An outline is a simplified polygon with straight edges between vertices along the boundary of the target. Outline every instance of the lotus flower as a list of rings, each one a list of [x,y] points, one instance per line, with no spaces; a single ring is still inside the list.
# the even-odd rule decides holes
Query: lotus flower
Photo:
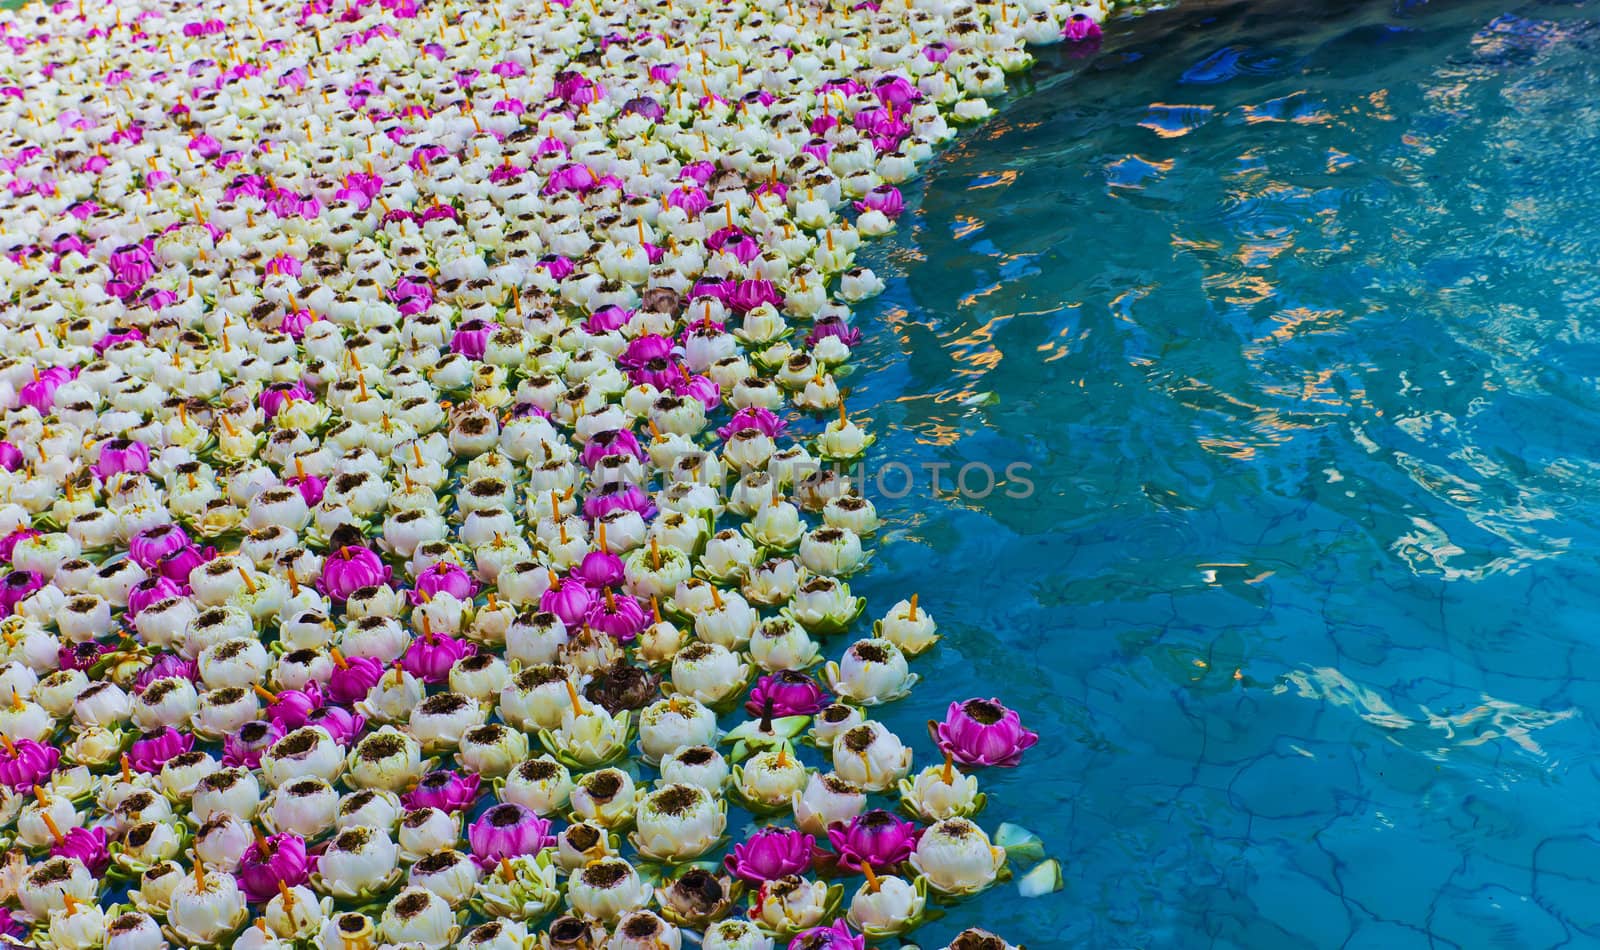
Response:
[[[1092,41],[1101,37],[1102,31],[1101,25],[1082,11],[1071,13],[1061,32],[1062,37],[1074,42]]]
[[[803,931],[792,939],[788,946],[788,950],[866,950],[866,937],[854,934],[844,920],[836,920],[830,926],[813,928]]]
[[[7,744],[0,752],[0,783],[16,791],[25,793],[34,787],[48,783],[60,758],[60,752],[55,747],[29,739],[19,739]]]
[[[549,834],[550,823],[523,806],[512,803],[502,803],[483,813],[468,829],[468,838],[476,862],[486,869],[498,865],[501,860],[527,854],[534,854],[555,844],[555,837]]]
[[[440,684],[448,680],[450,669],[461,659],[477,652],[477,646],[463,639],[441,634],[426,634],[411,641],[401,659],[402,669],[428,684]]]
[[[452,336],[450,346],[452,351],[474,360],[482,360],[489,340],[499,328],[498,324],[483,320],[473,319],[465,322],[458,327]]]
[[[161,731],[135,741],[127,754],[129,767],[135,771],[146,774],[156,774],[171,759],[188,752],[193,748],[194,738],[192,734],[182,733],[169,726]]]
[[[45,586],[46,581],[43,575],[34,571],[12,571],[0,580],[0,616],[8,615],[14,611],[17,605]]]
[[[1023,752],[1037,743],[1039,736],[1022,726],[1019,715],[995,699],[987,700],[974,699],[963,702],[952,702],[942,723],[931,724],[939,748],[964,765],[1014,767],[1019,763]]]
[[[900,820],[890,813],[881,809],[874,809],[856,817],[846,826],[836,825],[828,829],[828,838],[838,856],[838,864],[854,871],[860,871],[863,861],[877,868],[888,868],[899,864],[908,858],[915,846],[921,831],[913,822]]]
[[[142,530],[129,541],[129,558],[146,571],[154,570],[161,558],[175,551],[188,547],[189,539],[182,527],[172,523],[168,523]]]
[[[345,657],[337,652],[334,657],[336,666],[329,679],[327,693],[328,700],[340,706],[350,706],[365,699],[373,686],[381,679],[385,672],[385,666],[378,660],[371,657]]]
[[[308,855],[305,840],[294,834],[276,834],[259,839],[245,851],[235,877],[249,902],[263,903],[278,895],[282,889],[295,888],[308,882],[315,860]]]
[[[816,850],[816,843],[813,837],[795,829],[769,828],[757,832],[746,841],[734,846],[731,853],[724,858],[724,866],[728,872],[746,881],[758,884],[793,874],[803,874],[810,869]]]
[[[341,547],[325,560],[321,576],[321,589],[333,600],[343,602],[355,591],[365,587],[387,583],[392,573],[375,552],[366,547],[345,545]]]
[[[831,702],[831,698],[812,677],[796,670],[784,670],[760,678],[752,689],[744,709],[752,715],[773,717],[804,716],[813,715]]]
[[[107,831],[105,827],[74,827],[61,835],[51,847],[51,856],[76,858],[94,875],[98,876],[104,872],[110,863]]]
[[[424,571],[418,576],[415,590],[412,594],[412,602],[418,605],[442,593],[447,593],[461,601],[469,601],[477,592],[477,584],[463,568],[447,561],[441,561],[432,567]]]
[[[470,810],[477,797],[481,778],[474,773],[462,774],[447,770],[436,770],[425,774],[416,787],[402,799],[409,810],[429,807],[448,812]]]

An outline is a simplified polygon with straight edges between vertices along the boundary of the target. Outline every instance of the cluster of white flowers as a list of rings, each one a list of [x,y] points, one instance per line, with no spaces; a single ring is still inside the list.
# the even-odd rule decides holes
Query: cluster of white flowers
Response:
[[[664,0],[654,3],[355,0],[229,0],[207,4],[71,0],[0,13],[0,289],[0,837],[0,930],[44,948],[672,947],[693,930],[708,950],[851,947],[916,926],[930,900],[982,891],[1004,873],[1006,852],[969,818],[984,806],[976,779],[955,767],[1011,764],[1036,739],[997,701],[954,704],[939,741],[946,759],[913,775],[911,747],[868,714],[917,683],[907,661],[937,643],[937,624],[911,596],[824,664],[823,640],[854,631],[865,608],[846,579],[866,565],[879,516],[842,469],[873,442],[842,401],[840,379],[860,336],[850,308],[885,285],[855,258],[863,238],[891,232],[905,205],[898,186],[1031,61],[1025,45],[1096,36],[1106,5],[1038,0]],[[769,824],[715,876],[693,862],[726,853],[730,805]],[[849,904],[811,871],[865,876]],[[1000,938],[969,930],[956,950],[1005,950]],[[869,808],[882,795],[921,826]]]

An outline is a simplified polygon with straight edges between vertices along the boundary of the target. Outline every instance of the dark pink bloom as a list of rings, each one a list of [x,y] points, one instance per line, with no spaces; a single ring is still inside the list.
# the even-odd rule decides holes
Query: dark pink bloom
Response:
[[[745,707],[752,715],[789,716],[814,714],[831,702],[830,697],[812,677],[795,670],[785,670],[773,674],[762,676],[752,689]]]
[[[963,765],[1013,767],[1019,763],[1023,752],[1037,743],[1039,735],[1023,727],[1017,712],[1007,708],[996,699],[972,699],[965,702],[954,702],[949,706],[945,720],[934,726],[938,747]]]
[[[19,739],[0,751],[0,783],[18,792],[26,793],[34,786],[48,783],[60,758],[60,751],[52,746],[29,739]]]
[[[366,718],[341,707],[324,705],[311,712],[306,718],[306,725],[319,727],[327,731],[332,738],[341,745],[348,748],[360,734],[366,723]]]
[[[544,269],[554,280],[559,281],[565,280],[576,269],[573,261],[566,257],[554,254],[541,256],[536,263],[536,267]]]
[[[171,677],[176,677],[196,681],[200,678],[197,661],[187,659],[177,654],[163,654],[135,677],[133,687],[135,694],[140,693],[152,683],[158,680]]]
[[[792,938],[786,950],[866,950],[866,938],[851,931],[845,920],[841,919],[826,927],[815,927],[804,931]]]
[[[172,758],[192,750],[194,742],[193,735],[179,732],[170,726],[157,733],[149,734],[133,743],[128,753],[129,767],[135,771],[147,774],[157,773]]]
[[[245,724],[237,731],[225,736],[223,762],[228,767],[258,768],[264,752],[284,736],[285,732],[279,725],[269,720],[257,720]]]
[[[165,576],[154,575],[136,584],[129,593],[126,614],[127,619],[134,620],[145,607],[161,601],[182,596],[185,591],[176,583]]]
[[[12,571],[0,580],[0,616],[8,616],[15,610],[16,606],[46,585],[46,581],[42,574],[32,571]]]
[[[416,587],[411,596],[412,602],[418,605],[441,593],[447,593],[462,601],[469,601],[477,593],[477,584],[461,566],[445,561],[441,561],[427,569],[417,578]]]
[[[709,161],[701,161],[688,164],[682,167],[678,178],[691,180],[701,186],[708,184],[717,171],[717,166]]]
[[[912,822],[899,819],[890,812],[876,808],[854,818],[846,825],[840,822],[827,830],[828,837],[838,857],[838,864],[859,873],[863,861],[879,869],[895,867],[907,859],[915,847],[922,830]]]
[[[91,669],[103,654],[111,651],[111,645],[91,640],[79,643],[66,644],[58,648],[57,655],[58,667],[62,669],[85,671]]]
[[[697,400],[708,410],[715,410],[721,403],[722,395],[720,386],[710,377],[702,375],[695,375],[672,384],[672,390],[675,394]]]
[[[580,163],[569,163],[558,168],[549,174],[542,194],[551,195],[566,191],[586,192],[596,187],[599,177],[592,169]]]
[[[885,76],[874,83],[873,94],[886,106],[902,111],[910,104],[920,100],[922,96],[921,92],[906,78],[898,76]]]
[[[297,489],[309,507],[320,503],[324,495],[326,486],[326,480],[318,476],[307,474],[303,476],[297,475],[285,479],[285,483]]]
[[[885,184],[876,186],[867,193],[861,201],[854,202],[857,212],[876,210],[890,218],[898,217],[904,210],[903,196],[899,189],[892,185]]]
[[[311,713],[324,705],[324,699],[316,683],[312,682],[302,689],[296,690],[282,690],[276,693],[265,710],[266,715],[286,734],[306,725]]]
[[[94,348],[97,353],[104,353],[106,349],[117,343],[130,340],[137,341],[144,339],[144,334],[136,328],[113,328],[95,342]]]
[[[710,199],[701,189],[683,186],[673,189],[667,196],[667,202],[669,206],[679,208],[688,214],[691,218],[699,216],[710,203]]]
[[[162,557],[189,546],[189,539],[183,528],[173,522],[144,529],[137,534],[129,541],[129,558],[146,571],[154,570]]]
[[[664,118],[666,113],[664,107],[657,101],[650,97],[637,97],[627,101],[620,110],[623,115],[636,114],[655,122],[659,122]]]
[[[156,566],[160,576],[176,585],[186,585],[191,572],[197,567],[210,560],[214,553],[212,549],[201,550],[191,544],[184,547],[174,550],[159,558]]]
[[[591,314],[584,326],[585,332],[596,335],[619,330],[633,317],[634,312],[615,305],[611,305],[600,309]]]
[[[51,846],[51,856],[56,857],[73,857],[79,859],[92,875],[98,876],[105,871],[110,862],[108,834],[104,827],[75,827],[67,831]]]
[[[120,246],[112,253],[108,263],[116,281],[142,287],[155,273],[155,264],[149,250],[139,243]]]
[[[1102,34],[1101,25],[1083,12],[1076,12],[1071,14],[1061,32],[1062,36],[1071,41],[1076,42],[1098,39]]]
[[[466,640],[442,634],[424,634],[411,642],[400,660],[405,671],[430,684],[439,684],[447,681],[450,668],[462,658],[476,653],[476,646]]]
[[[717,430],[717,435],[725,441],[741,431],[756,430],[771,438],[777,438],[785,431],[787,424],[783,419],[770,410],[763,407],[748,407],[735,413],[728,424]]]
[[[298,341],[302,339],[307,329],[320,318],[309,310],[301,309],[287,312],[280,321],[278,330],[283,333]]]
[[[304,383],[296,381],[292,383],[280,382],[272,383],[264,387],[258,398],[258,403],[268,420],[272,419],[292,402],[297,401],[313,402],[313,395]]]
[[[585,623],[593,629],[603,633],[622,643],[632,642],[651,622],[651,617],[637,599],[631,596],[613,593],[607,589],[603,596],[595,599],[585,615]]]
[[[852,347],[858,344],[862,338],[861,331],[846,324],[842,318],[835,316],[828,316],[817,321],[805,340],[807,347],[814,347],[823,339],[831,337],[837,338],[846,345]]]
[[[592,520],[598,519],[613,511],[626,510],[635,512],[647,520],[655,515],[656,509],[648,494],[638,486],[631,485],[624,489],[604,494],[592,495],[585,499],[583,509],[586,516]]]
[[[588,469],[594,469],[603,458],[614,456],[629,456],[643,461],[645,453],[632,432],[626,429],[617,429],[596,433],[585,446],[580,456],[580,462]]]
[[[746,841],[735,845],[724,859],[724,867],[729,873],[753,884],[758,884],[793,874],[802,874],[811,868],[817,845],[813,837],[796,829],[782,828],[768,828],[757,832]]]
[[[347,546],[340,548],[326,559],[321,576],[321,589],[332,599],[339,602],[345,601],[351,593],[363,587],[386,584],[392,575],[391,569],[385,565],[374,551],[363,546]]]
[[[447,812],[470,810],[477,797],[480,783],[480,776],[473,773],[462,774],[447,770],[435,770],[425,774],[415,788],[401,798],[407,809],[434,808]]]
[[[620,557],[607,551],[595,550],[585,555],[581,563],[572,571],[573,575],[581,580],[588,586],[595,588],[615,587],[621,585],[625,572],[624,564]]]
[[[948,60],[952,52],[951,48],[943,42],[934,42],[922,48],[922,56],[933,63],[943,63]]]
[[[26,539],[41,536],[43,532],[30,528],[19,528],[0,538],[0,560],[10,561],[17,544]]]
[[[53,410],[55,390],[61,385],[61,381],[41,373],[40,377],[24,385],[19,391],[19,399],[23,404],[33,408],[41,414],[48,416]]]
[[[555,583],[541,595],[540,609],[554,614],[569,626],[576,626],[584,620],[593,600],[593,595],[585,584],[577,577],[569,577]]]
[[[677,63],[653,64],[649,69],[650,81],[671,84],[683,67]]]
[[[468,828],[468,836],[475,861],[483,868],[493,868],[503,859],[536,853],[555,844],[555,837],[549,834],[550,822],[539,817],[523,806],[513,803],[502,803],[488,810]]]
[[[337,664],[330,678],[327,690],[329,700],[340,706],[350,706],[366,698],[372,688],[386,672],[384,665],[377,659],[370,657],[335,657],[344,661]]]
[[[774,283],[768,280],[747,279],[738,281],[729,293],[726,302],[731,309],[743,313],[765,304],[770,304],[775,307],[782,308],[783,300]]]
[[[13,472],[23,466],[24,458],[19,448],[8,441],[0,441],[0,468]]]
[[[291,888],[306,884],[315,860],[308,855],[306,842],[297,835],[284,833],[267,836],[246,849],[236,874],[240,888],[250,902],[263,903],[278,895],[281,885]]]
[[[617,361],[624,366],[631,367],[642,366],[652,360],[669,358],[673,349],[673,341],[669,337],[653,334],[644,334],[630,342]]]
[[[802,152],[814,156],[819,162],[827,163],[831,154],[833,147],[832,143],[822,138],[812,138],[802,148]]]

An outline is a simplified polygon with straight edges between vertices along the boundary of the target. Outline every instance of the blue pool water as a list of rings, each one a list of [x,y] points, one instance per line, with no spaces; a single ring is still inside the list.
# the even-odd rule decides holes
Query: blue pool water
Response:
[[[917,209],[871,262],[892,279],[888,293],[861,313],[870,337],[850,401],[881,433],[876,462],[1029,465],[1030,498],[930,496],[928,476],[900,500],[868,487],[898,531],[860,585],[876,613],[915,588],[950,637],[920,668],[927,684],[887,717],[908,733],[950,699],[997,694],[1045,735],[1020,771],[984,774],[993,802],[984,822],[1016,821],[1040,833],[1066,868],[1064,892],[1029,902],[1006,890],[917,934],[927,947],[977,922],[1034,947],[1542,947],[1600,945],[1600,783],[1593,712],[1600,699],[1600,215],[1600,3],[1296,4],[1269,1],[1184,8],[1110,30],[1097,58],[1050,50],[998,116],[933,165]]]

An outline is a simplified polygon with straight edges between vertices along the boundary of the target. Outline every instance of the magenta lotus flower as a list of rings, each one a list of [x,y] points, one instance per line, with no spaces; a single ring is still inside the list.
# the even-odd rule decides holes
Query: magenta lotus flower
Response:
[[[859,201],[855,202],[855,207],[858,212],[875,210],[890,218],[898,217],[904,211],[904,199],[899,189],[892,185],[883,184],[873,188]]]
[[[609,305],[593,312],[586,321],[584,325],[584,331],[594,336],[619,330],[634,316],[634,312],[615,305]]]
[[[807,336],[805,341],[808,347],[814,347],[822,340],[828,338],[836,338],[846,345],[852,347],[858,345],[862,337],[860,329],[848,325],[841,317],[829,316],[816,321],[811,332]]]
[[[104,480],[123,472],[141,473],[149,469],[150,449],[140,442],[119,438],[109,440],[102,445],[98,460],[94,466],[95,474]]]
[[[624,489],[604,494],[592,495],[585,499],[583,509],[586,516],[592,520],[598,519],[612,512],[621,510],[634,511],[647,520],[654,516],[656,509],[648,494],[640,487],[631,485]]]
[[[758,884],[793,874],[804,874],[811,866],[817,849],[814,837],[796,829],[774,827],[758,831],[745,842],[735,845],[724,859],[724,867],[729,873],[753,884]]]
[[[648,385],[660,390],[669,390],[683,380],[685,373],[683,365],[668,359],[653,359],[629,372],[630,381],[635,385]]]
[[[553,613],[569,627],[578,625],[583,621],[589,610],[594,598],[589,588],[578,578],[569,576],[568,578],[556,581],[541,595],[540,610]]]
[[[708,376],[696,375],[682,379],[672,385],[672,391],[677,395],[698,400],[708,411],[715,410],[722,402],[721,386]]]
[[[374,657],[346,657],[335,655],[336,667],[331,674],[327,688],[327,698],[334,704],[347,707],[364,700],[386,671],[384,665]]]
[[[679,178],[693,181],[701,186],[707,185],[718,170],[717,165],[710,161],[700,161],[684,165],[679,174]]]
[[[701,189],[684,186],[680,186],[669,192],[666,199],[669,206],[681,209],[691,218],[698,217],[710,204],[710,199]]]
[[[563,165],[551,172],[542,191],[546,195],[555,195],[564,192],[576,192],[580,195],[596,188],[600,177],[587,165],[575,162]]]
[[[9,616],[21,602],[45,586],[46,581],[42,574],[34,571],[12,571],[0,580],[0,616]]]
[[[114,328],[105,334],[92,345],[97,353],[102,354],[108,349],[118,343],[126,341],[141,341],[145,339],[144,334],[137,328]],[[85,253],[88,248],[83,248]]]
[[[556,74],[551,95],[569,105],[581,105],[592,104],[604,96],[604,90],[596,83],[580,73],[573,70],[567,70]]]
[[[636,97],[627,101],[620,110],[622,115],[635,114],[655,122],[661,121],[666,116],[666,110],[658,101],[649,97]]]
[[[753,715],[787,716],[812,715],[831,702],[831,698],[812,677],[795,670],[785,670],[773,674],[762,676],[752,689],[744,708]]]
[[[411,641],[401,659],[403,669],[426,683],[437,684],[447,681],[449,672],[455,663],[464,657],[476,654],[477,646],[466,640],[442,634],[425,634]]]
[[[827,163],[831,155],[833,144],[825,138],[812,138],[802,147],[801,151],[816,158],[820,162]]]
[[[717,430],[718,436],[725,441],[737,433],[749,430],[755,430],[770,438],[779,438],[787,428],[787,422],[766,407],[748,407],[735,412],[728,424]]]
[[[150,734],[132,743],[128,753],[128,764],[132,770],[146,774],[156,774],[170,759],[193,750],[194,735],[179,732],[170,726],[159,732]]]
[[[885,76],[874,83],[873,92],[880,102],[899,111],[903,110],[909,105],[922,99],[922,93],[906,78],[899,76]]]
[[[188,547],[189,539],[183,528],[174,523],[167,523],[142,530],[129,541],[129,558],[147,572],[155,569],[162,558],[175,551]]]
[[[42,536],[42,532],[31,528],[19,528],[0,538],[0,560],[10,561],[16,545],[25,539]]]
[[[305,309],[287,311],[279,322],[278,331],[287,335],[297,341],[301,341],[309,327],[319,319],[317,315]]]
[[[550,823],[522,805],[511,803],[502,803],[487,810],[468,828],[468,839],[476,862],[485,869],[496,866],[503,859],[536,853],[555,844],[556,838],[549,833]]]
[[[91,874],[97,876],[103,873],[110,863],[109,840],[105,827],[74,827],[65,832],[51,847],[51,856],[56,857],[71,857],[80,860]]]
[[[125,615],[128,620],[134,620],[142,610],[151,605],[166,600],[183,596],[184,590],[179,584],[164,576],[156,575],[135,584],[128,594],[128,602]]]
[[[727,303],[730,308],[741,314],[765,304],[781,308],[783,300],[774,283],[768,280],[746,279],[737,282],[727,296]]]
[[[423,603],[440,593],[447,593],[461,601],[468,601],[476,594],[478,586],[469,574],[460,566],[446,561],[442,561],[423,571],[416,581],[416,587],[411,596],[413,604]]]
[[[186,545],[160,557],[155,566],[161,577],[181,587],[185,587],[193,570],[211,559],[215,553],[213,549],[202,550],[192,545]]]
[[[155,262],[149,250],[141,244],[130,244],[119,247],[111,254],[108,265],[115,280],[122,283],[141,286],[155,274]]]
[[[306,725],[319,727],[325,730],[340,745],[349,748],[360,735],[366,724],[365,717],[338,706],[324,705],[312,711],[306,718]]]
[[[452,351],[474,360],[482,360],[488,341],[499,328],[498,324],[486,320],[472,319],[461,324],[452,335],[450,346]]]
[[[60,379],[41,373],[40,376],[22,387],[18,394],[22,404],[33,408],[41,414],[48,416],[53,410],[55,392],[62,383]]]
[[[57,661],[59,669],[89,671],[101,657],[113,649],[111,644],[92,641],[62,645],[57,652]]]
[[[282,833],[263,837],[246,849],[235,877],[249,902],[264,903],[279,894],[280,886],[291,888],[307,883],[315,860],[308,855],[306,842],[296,834]]]
[[[607,588],[603,597],[595,599],[583,619],[593,629],[603,633],[622,643],[632,642],[651,622],[651,617],[637,599],[627,595],[614,594]]]
[[[223,764],[230,767],[258,768],[263,754],[286,734],[282,727],[269,720],[257,720],[245,724],[236,731],[227,735],[224,739]]]
[[[278,382],[269,384],[263,389],[258,398],[258,404],[269,421],[293,401],[313,402],[313,395],[304,383],[296,381],[292,383]]]
[[[307,505],[313,507],[320,503],[325,493],[326,485],[326,480],[318,476],[308,474],[292,476],[284,480],[286,484],[294,488],[301,494]]]
[[[921,834],[921,829],[913,823],[896,818],[891,812],[876,808],[854,818],[847,825],[839,823],[828,829],[828,837],[838,857],[838,863],[852,871],[860,872],[862,862],[870,863],[874,868],[891,868],[906,860],[913,850]]]
[[[575,270],[576,266],[572,260],[564,256],[551,254],[540,257],[536,263],[536,267],[545,270],[553,280],[560,281],[565,280]]]
[[[669,337],[653,334],[645,334],[631,341],[618,359],[618,363],[629,368],[644,366],[652,360],[667,359],[672,355],[673,343]]]
[[[1097,39],[1102,36],[1102,29],[1100,25],[1085,13],[1080,11],[1070,15],[1061,32],[1062,37],[1074,42],[1080,42]]]
[[[286,734],[306,725],[311,713],[324,705],[325,701],[317,684],[314,680],[302,689],[292,690],[282,690],[273,695],[265,711],[268,718],[279,726]]]
[[[936,64],[943,63],[948,60],[953,51],[950,46],[942,42],[934,42],[923,47],[921,53],[924,58]]]
[[[27,739],[17,739],[0,750],[0,783],[18,792],[25,793],[35,786],[48,783],[60,759],[60,752],[55,747]]]
[[[1015,767],[1019,763],[1023,752],[1037,743],[1039,735],[1023,727],[1017,712],[1007,708],[996,699],[972,699],[965,702],[954,702],[949,706],[945,721],[932,725],[938,747],[963,765]]]
[[[386,584],[392,575],[391,569],[383,564],[377,553],[366,547],[346,545],[341,547],[325,560],[321,576],[321,590],[338,603],[345,601],[351,593],[364,587]]]
[[[597,550],[588,553],[572,573],[586,585],[592,588],[607,588],[616,587],[621,584],[625,574],[625,565],[621,558],[607,551]]]
[[[21,450],[13,444],[7,441],[0,441],[0,467],[9,472],[13,472],[22,467],[24,460]]]
[[[472,773],[464,774],[442,769],[432,771],[423,776],[415,788],[401,798],[407,809],[434,808],[447,812],[469,810],[476,800],[481,780],[479,775]]]
[[[641,460],[645,459],[645,454],[636,437],[629,429],[617,429],[597,433],[591,437],[580,456],[580,462],[587,468],[592,470],[602,458],[610,456],[629,456]]]
[[[706,245],[713,250],[733,255],[741,263],[748,263],[761,254],[760,244],[750,235],[738,228],[724,227],[707,238]]]
[[[142,693],[149,685],[161,679],[175,677],[196,681],[199,679],[199,670],[197,662],[175,654],[163,654],[148,667],[135,676],[132,688],[136,694]]]
[[[816,927],[803,931],[791,939],[786,950],[866,950],[866,936],[853,934],[845,920],[841,919],[826,927]]]

